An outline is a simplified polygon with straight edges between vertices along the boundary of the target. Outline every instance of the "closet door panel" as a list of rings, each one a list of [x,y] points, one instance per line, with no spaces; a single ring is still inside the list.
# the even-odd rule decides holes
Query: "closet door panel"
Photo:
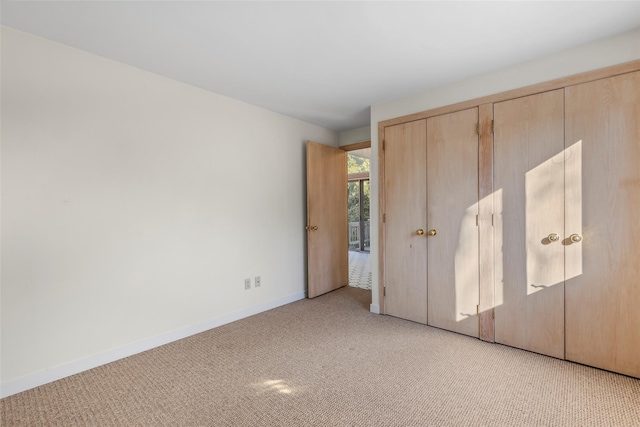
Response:
[[[566,134],[567,166],[566,171],[567,191],[565,247],[567,260],[566,303],[566,358],[573,361],[633,376],[640,377],[640,94],[640,71],[566,88]]]
[[[477,337],[478,329],[477,306],[479,302],[478,228],[475,223],[478,212],[478,136],[476,132],[478,121],[478,108],[457,112],[427,119],[427,192],[428,228],[438,234],[428,236],[428,301],[429,325]]]
[[[564,95],[562,89],[494,104],[494,174],[495,232],[496,296],[495,323],[496,342],[564,359],[564,248],[562,241],[564,233]]]
[[[385,172],[384,184],[386,212],[385,233],[385,314],[427,324],[427,245],[426,234],[416,234],[417,230],[426,228],[426,127],[426,119],[385,128]]]

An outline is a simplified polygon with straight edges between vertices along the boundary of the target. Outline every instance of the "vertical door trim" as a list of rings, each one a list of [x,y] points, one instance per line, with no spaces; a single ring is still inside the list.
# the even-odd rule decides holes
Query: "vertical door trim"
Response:
[[[478,165],[479,207],[478,211],[479,241],[479,337],[482,341],[495,342],[495,324],[494,320],[495,294],[494,249],[493,220],[493,120],[493,103],[479,105],[479,142]]]
[[[378,252],[379,272],[378,290],[379,300],[379,308],[380,314],[386,314],[384,305],[385,275],[385,226],[384,222],[385,206],[385,158],[384,151],[385,127],[380,123],[378,127],[378,242],[379,248]]]

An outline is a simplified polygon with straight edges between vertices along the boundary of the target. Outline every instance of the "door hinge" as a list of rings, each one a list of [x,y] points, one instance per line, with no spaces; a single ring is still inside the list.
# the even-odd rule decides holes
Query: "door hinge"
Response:
[[[496,308],[492,309],[492,319],[495,319],[495,309]]]
[[[479,135],[480,135],[480,126],[479,122],[476,126],[476,134]]]
[[[386,147],[385,146],[385,140],[383,140],[382,143],[382,149],[384,152]]]
[[[383,216],[383,223],[386,223],[386,213],[384,213]]]
[[[476,308],[476,313],[478,317],[479,315],[479,305],[477,305]]]
[[[476,218],[476,226],[479,226],[479,216],[477,213]]]
[[[494,214],[492,214],[491,217],[491,225],[494,226]]]
[[[387,297],[386,296],[386,287],[383,287],[383,296]]]
[[[491,130],[493,134],[495,130],[494,125],[494,121],[492,118],[491,123]]]

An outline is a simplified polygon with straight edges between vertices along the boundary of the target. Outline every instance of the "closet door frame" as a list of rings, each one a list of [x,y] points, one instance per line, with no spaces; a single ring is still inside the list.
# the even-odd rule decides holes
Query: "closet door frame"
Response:
[[[488,196],[493,193],[493,137],[492,124],[494,103],[531,95],[632,72],[640,71],[640,59],[629,62],[553,80],[433,109],[378,122],[378,253],[379,283],[378,290],[380,313],[385,315],[384,302],[385,245],[384,234],[385,230],[384,217],[386,210],[385,202],[384,139],[386,127],[477,107],[479,108],[479,118],[478,129],[480,141],[479,148],[479,214],[478,218],[480,246],[479,260],[480,266],[480,302],[478,307],[479,315],[479,338],[484,341],[495,342],[494,314],[493,309],[495,302],[495,288],[493,268],[493,238],[492,219],[493,207]]]

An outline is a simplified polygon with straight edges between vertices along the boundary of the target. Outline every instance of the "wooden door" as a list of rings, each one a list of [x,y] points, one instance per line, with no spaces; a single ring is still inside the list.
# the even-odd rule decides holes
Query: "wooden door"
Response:
[[[427,119],[427,188],[428,228],[438,234],[428,236],[428,325],[478,337],[477,306],[479,302],[479,283],[478,230],[476,219],[478,212],[478,108],[461,111]]]
[[[385,314],[427,324],[427,245],[426,234],[417,234],[418,230],[426,231],[426,168],[426,119],[385,128],[384,181],[385,212],[384,233],[385,249],[384,254]]]
[[[496,289],[495,332],[496,342],[564,359],[564,247],[562,243],[564,236],[564,95],[561,89],[494,104],[494,196],[495,216],[494,220]]]
[[[347,199],[347,154],[344,150],[308,141],[307,146],[307,207],[308,271],[308,297],[312,298],[344,286],[348,285],[348,232]]]
[[[566,230],[563,242],[566,249],[566,359],[640,378],[640,72],[627,74],[565,88],[567,166],[566,171]]]

